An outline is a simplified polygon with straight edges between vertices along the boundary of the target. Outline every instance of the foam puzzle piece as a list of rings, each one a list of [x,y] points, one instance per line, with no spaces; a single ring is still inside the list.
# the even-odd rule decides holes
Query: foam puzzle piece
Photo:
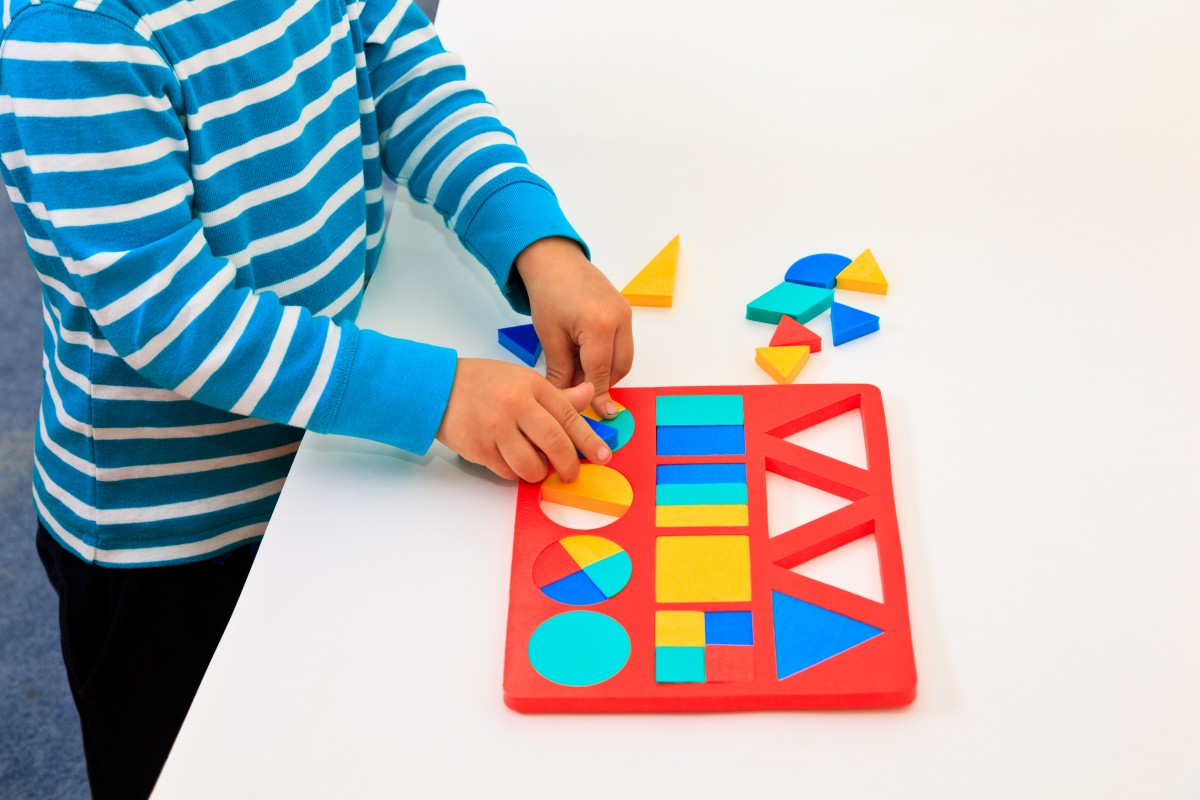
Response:
[[[534,562],[532,575],[534,583],[537,587],[542,588],[566,577],[580,571],[581,567],[562,545],[561,541],[556,541],[549,545],[539,554]]]
[[[657,683],[705,683],[705,647],[686,647],[664,646],[655,648],[655,678]]]
[[[680,238],[677,234],[620,292],[630,304],[637,306],[668,307],[672,306],[680,242]]]
[[[781,384],[791,384],[809,359],[810,349],[806,344],[800,346],[781,346],[756,348],[756,362],[772,379]]]
[[[704,616],[704,640],[707,645],[754,645],[751,611],[705,611]]]
[[[720,464],[665,464],[656,466],[656,484],[705,484],[746,483],[746,465],[738,463]]]
[[[879,294],[887,294],[888,283],[869,247],[840,272],[836,275],[836,288],[846,290]]]
[[[749,513],[747,505],[662,505],[656,507],[655,526],[662,527],[743,527],[749,524]]]
[[[879,316],[839,303],[833,303],[831,314],[832,339],[835,346],[857,339],[876,331],[880,329]]]
[[[614,452],[627,444],[634,434],[635,428],[635,422],[631,413],[622,405],[614,402],[618,413],[612,419],[605,419],[590,406],[581,413],[584,417],[604,424],[616,429],[618,436],[617,444],[609,447]]]
[[[745,454],[745,435],[743,426],[728,425],[730,426],[699,426],[661,427],[657,428],[657,454],[662,456],[737,455]]]
[[[749,501],[746,483],[724,483],[708,484],[688,483],[686,484],[661,484],[656,487],[656,505],[661,506],[718,505],[747,505]]]
[[[541,496],[545,501],[604,514],[620,517],[628,510],[633,500],[633,490],[628,480],[615,470],[605,466],[582,463],[578,480],[567,484],[554,472],[541,483]]]
[[[908,704],[916,697],[916,680],[900,534],[895,510],[883,399],[877,388],[859,384],[775,384],[751,386],[614,388],[612,397],[637,419],[653,425],[657,396],[740,394],[744,402],[746,455],[658,458],[654,432],[632,438],[608,465],[627,477],[636,496],[627,513],[603,528],[603,536],[619,546],[629,558],[631,577],[617,595],[599,576],[586,575],[611,599],[585,608],[603,612],[619,623],[633,644],[626,664],[608,678],[575,686],[554,682],[537,670],[528,653],[532,636],[546,620],[571,610],[547,597],[531,578],[538,555],[565,536],[564,528],[541,509],[541,484],[520,482],[517,494],[503,686],[505,704],[521,712],[620,712],[882,707]],[[658,540],[686,536],[707,538],[714,536],[746,536],[749,555],[749,600],[659,603]],[[665,684],[656,682],[655,615],[656,610],[750,611],[754,644],[727,645],[705,642],[705,679]],[[883,631],[874,637],[780,680],[776,671],[774,591]],[[736,528],[655,528],[658,506],[647,493],[674,484],[745,483],[748,493],[748,525]],[[882,592],[873,598],[792,569],[869,535],[874,537]],[[778,531],[769,524],[767,488],[778,481],[793,481],[843,498],[847,503]],[[861,417],[865,458],[855,465],[810,448],[794,435],[849,412]],[[611,564],[603,559],[589,566],[592,573]]]
[[[700,611],[662,610],[655,612],[655,646],[703,647],[706,643],[706,622],[705,613]]]
[[[628,554],[623,551],[584,567],[584,572],[606,597],[611,598],[620,592],[629,582],[632,572],[632,563]]]
[[[850,258],[837,254],[824,253],[810,255],[800,259],[791,265],[785,275],[785,281],[827,289],[834,289],[838,274],[848,265],[852,263]]]
[[[883,633],[880,629],[775,590],[773,594],[773,610],[777,675],[780,680],[790,677],[859,645]]]
[[[617,554],[623,552],[619,545],[606,538],[588,534],[567,536],[559,542],[581,569]]]
[[[749,320],[777,324],[783,316],[789,316],[801,323],[808,322],[822,312],[830,308],[833,301],[833,290],[814,287],[785,281],[758,297],[747,305],[745,317]]]
[[[620,443],[620,435],[617,428],[583,415],[584,420],[589,426],[601,439],[609,449],[611,451],[615,451],[618,447]]]
[[[721,395],[693,396],[682,395],[678,396],[661,396],[657,398],[655,420],[657,426],[727,426],[742,425],[744,421],[743,401],[741,395]]]
[[[607,595],[582,571],[578,571],[540,588],[549,597],[557,602],[569,605],[594,605],[608,599]]]
[[[628,634],[620,623],[606,615],[591,611],[572,611],[559,614],[548,619],[535,630],[529,640],[527,657],[534,670],[546,680],[565,686],[581,687],[601,683],[611,678],[624,668],[629,659],[631,644]]]
[[[656,600],[660,603],[744,602],[751,600],[749,545],[748,537],[733,535],[667,535],[656,538],[655,581]]]
[[[754,651],[753,647],[730,645],[711,645],[705,648],[705,665],[706,683],[748,683],[755,679],[754,663]]]
[[[820,352],[822,340],[820,336],[789,316],[782,316],[769,344],[770,347],[789,346],[809,346],[811,354]]]
[[[529,366],[535,366],[542,352],[542,346],[532,324],[525,324],[498,329],[498,339],[499,343]]]

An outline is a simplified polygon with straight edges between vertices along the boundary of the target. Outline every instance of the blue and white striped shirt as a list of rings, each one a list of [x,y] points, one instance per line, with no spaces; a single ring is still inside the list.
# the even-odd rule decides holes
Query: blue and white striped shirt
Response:
[[[4,32],[0,50],[0,169],[43,286],[45,382],[35,448],[34,500],[43,523],[64,545],[88,561],[115,566],[140,566],[202,559],[262,536],[304,428],[373,439],[420,453],[431,445],[444,411],[457,362],[453,351],[356,328],[353,322],[380,251],[384,228],[382,180],[385,171],[420,201],[431,202],[470,251],[488,268],[518,311],[529,307],[512,262],[524,247],[545,236],[578,237],[482,93],[466,80],[461,60],[445,51],[419,7],[400,0],[4,0]]]

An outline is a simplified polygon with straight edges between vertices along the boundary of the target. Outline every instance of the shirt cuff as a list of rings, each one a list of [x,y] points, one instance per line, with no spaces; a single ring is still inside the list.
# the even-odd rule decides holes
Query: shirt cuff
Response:
[[[371,330],[358,329],[353,352],[341,377],[340,396],[334,404],[330,418],[310,427],[320,431],[369,439],[389,444],[420,455],[424,454],[434,441],[446,409],[457,366],[457,353],[451,349],[390,337]]]
[[[542,239],[555,236],[571,239],[579,243],[590,261],[590,253],[586,244],[567,220],[552,191],[544,184],[528,180],[522,180],[505,184],[485,199],[460,235],[464,245],[492,274],[509,304],[517,313],[530,314],[527,290],[514,266],[516,257],[531,244]]]

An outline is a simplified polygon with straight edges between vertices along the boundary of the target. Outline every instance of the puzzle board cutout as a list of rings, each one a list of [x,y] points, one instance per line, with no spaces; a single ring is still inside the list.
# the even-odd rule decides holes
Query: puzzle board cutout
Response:
[[[518,489],[503,693],[508,706],[523,712],[688,711],[877,707],[905,705],[916,697],[916,677],[882,396],[873,385],[801,385],[614,389],[611,396],[633,416],[632,436],[607,465],[631,483],[634,496],[625,513],[608,525],[582,533],[554,522],[541,508],[541,485],[522,482]],[[873,540],[877,552],[882,601],[804,575],[804,566],[848,546],[858,549]],[[806,491],[834,495],[833,509],[787,530],[768,530],[767,475],[774,481],[796,481]],[[866,468],[800,446],[805,430],[850,413],[861,417]]]

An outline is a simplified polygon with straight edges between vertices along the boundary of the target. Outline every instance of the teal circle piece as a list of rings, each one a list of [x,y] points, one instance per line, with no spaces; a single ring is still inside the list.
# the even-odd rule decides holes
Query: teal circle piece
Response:
[[[570,611],[549,618],[535,630],[529,641],[528,654],[531,665],[543,678],[560,685],[579,687],[602,683],[617,674],[627,663],[631,648],[629,636],[619,622],[608,616],[594,611]]]
[[[617,429],[618,435],[618,441],[614,450],[618,450],[626,444],[631,438],[634,432],[635,425],[633,416],[627,409],[623,409],[612,420],[602,420],[606,424]]]

